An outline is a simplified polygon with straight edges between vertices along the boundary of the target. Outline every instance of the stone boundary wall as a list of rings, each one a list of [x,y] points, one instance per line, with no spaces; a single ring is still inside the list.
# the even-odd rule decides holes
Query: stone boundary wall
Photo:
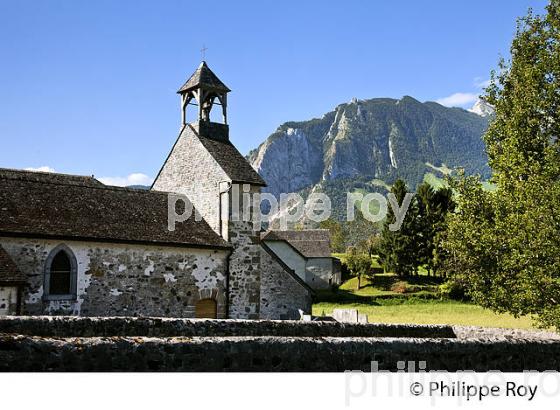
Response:
[[[280,337],[402,337],[431,338],[456,338],[455,332],[451,326],[439,325],[410,325],[342,323],[332,321],[326,322],[278,321],[187,319],[178,318],[88,317],[53,316],[15,316],[11,317],[0,317],[0,333],[17,334],[31,336],[56,337],[108,337],[112,336],[179,337],[275,336]]]
[[[377,361],[380,370],[396,371],[399,361],[425,361],[427,370],[439,370],[456,371],[463,370],[486,371],[560,370],[560,342],[519,340],[499,341],[442,339],[390,338],[356,338],[242,337],[148,338],[142,337],[78,338],[60,339],[10,335],[0,335],[0,371],[187,371],[202,372],[211,371],[292,372],[339,372],[349,370],[370,371],[372,359]]]
[[[111,317],[109,318],[62,317],[0,317],[0,371],[201,371],[264,372],[268,371],[335,372],[350,370],[370,371],[372,361],[377,361],[379,370],[397,371],[399,362],[414,362],[418,371],[420,362],[426,362],[425,370],[469,371],[487,371],[560,370],[560,335],[547,333],[517,330],[440,326],[369,324],[354,324],[331,322],[216,320]]]

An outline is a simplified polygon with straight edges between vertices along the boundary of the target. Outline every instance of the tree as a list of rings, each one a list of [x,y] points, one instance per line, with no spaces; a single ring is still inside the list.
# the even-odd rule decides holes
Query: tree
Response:
[[[381,242],[381,237],[378,235],[371,235],[366,241],[366,249],[369,256],[371,258],[375,255],[377,255],[379,251],[379,247]]]
[[[432,209],[434,210],[433,229],[433,234],[431,254],[428,264],[428,269],[433,271],[434,275],[438,275],[445,276],[445,272],[443,268],[448,257],[449,253],[444,247],[445,240],[447,233],[448,221],[449,217],[455,210],[456,205],[453,196],[453,190],[448,187],[442,187],[434,193]]]
[[[434,245],[435,230],[438,215],[434,205],[434,199],[435,193],[433,188],[428,183],[424,182],[418,187],[416,196],[418,203],[418,214],[419,218],[418,225],[419,230],[418,235],[420,243],[418,249],[418,258],[420,265],[428,265],[428,274],[431,270]]]
[[[418,255],[420,264],[426,266],[428,273],[435,272],[440,265],[444,254],[439,244],[441,240],[440,237],[446,229],[446,218],[448,213],[454,209],[453,194],[451,189],[446,187],[442,187],[435,191],[428,183],[422,183],[417,190],[418,210],[419,248]]]
[[[365,253],[359,249],[355,247],[350,247],[346,259],[346,263],[351,274],[357,277],[357,289],[359,290],[361,287],[361,278],[365,276],[369,276],[371,272],[371,258]]]
[[[388,214],[383,226],[379,248],[379,254],[380,260],[385,270],[393,272],[400,276],[405,276],[416,272],[420,262],[418,249],[419,250],[418,208],[415,200],[413,199],[409,206],[399,231],[391,231],[389,225],[394,223],[396,219],[391,207],[389,207]],[[404,181],[399,178],[392,187],[391,191],[395,196],[399,205],[402,205],[408,189]]]
[[[488,193],[482,189],[479,179],[461,177],[452,182],[458,196],[457,212],[450,218],[445,246],[448,252],[447,269],[462,281],[475,302],[499,312],[509,312],[515,315],[536,315],[540,325],[560,327],[560,206],[560,88],[560,0],[551,0],[545,16],[536,16],[531,13],[519,20],[516,34],[511,47],[511,62],[500,61],[498,73],[492,72],[491,84],[486,90],[485,100],[495,107],[495,117],[484,137],[496,190]]]

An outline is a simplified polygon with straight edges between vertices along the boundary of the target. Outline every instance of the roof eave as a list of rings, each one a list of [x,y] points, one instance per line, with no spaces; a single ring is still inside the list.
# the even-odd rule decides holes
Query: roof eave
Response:
[[[241,180],[235,179],[237,180],[232,180],[232,183],[237,184],[248,184],[262,187],[266,187],[268,186],[264,180],[260,182],[255,181]]]
[[[186,84],[177,91],[177,94],[182,94],[193,90],[199,88],[203,88],[208,90],[215,91],[221,93],[228,93],[232,91],[227,87],[216,87],[204,84],[197,84],[192,86],[186,87]]]
[[[48,234],[28,232],[12,232],[0,231],[0,237],[20,238],[41,239],[48,239],[67,240],[89,242],[96,242],[116,244],[152,245],[157,246],[175,247],[184,248],[215,249],[230,250],[232,249],[232,245],[224,241],[224,244],[208,244],[181,242],[159,241],[139,240],[97,237],[87,237],[67,235]]]

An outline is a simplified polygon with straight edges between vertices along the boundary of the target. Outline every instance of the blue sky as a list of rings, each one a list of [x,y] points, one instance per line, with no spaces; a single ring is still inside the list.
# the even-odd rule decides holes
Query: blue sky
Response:
[[[501,54],[507,56],[517,17],[525,14],[529,6],[541,13],[547,2],[538,0],[402,1],[208,1],[140,1],[0,0],[0,168],[48,167],[64,173],[94,175],[116,183],[145,183],[156,174],[177,137],[180,123],[179,97],[174,93],[200,63],[202,45],[207,46],[206,59],[210,67],[233,91],[228,98],[231,141],[245,154],[260,143],[283,122],[318,117],[351,98],[400,97],[408,94],[422,101],[437,100],[448,105],[469,106]]]

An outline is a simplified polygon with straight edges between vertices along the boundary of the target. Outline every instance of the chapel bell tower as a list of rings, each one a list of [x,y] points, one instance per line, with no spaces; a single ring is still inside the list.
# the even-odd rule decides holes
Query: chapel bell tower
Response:
[[[255,204],[261,189],[266,183],[262,178],[230,141],[227,120],[227,94],[231,91],[210,69],[204,60],[177,93],[181,96],[182,125],[179,136],[152,187],[155,191],[172,192],[186,195],[204,221],[231,246],[227,269],[227,317],[239,319],[256,319],[260,318],[261,284],[261,252],[260,235]],[[222,106],[221,119],[218,111],[215,106]],[[196,114],[192,110],[191,106],[197,107]]]
[[[181,88],[177,92],[181,97],[182,126],[187,125],[187,112],[189,105],[197,107],[197,114],[196,121],[193,121],[192,125],[202,137],[211,132],[215,137],[220,136],[228,138],[227,113],[227,94],[231,91],[210,69],[204,60],[193,74]],[[222,123],[214,122],[211,121],[210,113],[215,105],[220,105],[222,108]]]

